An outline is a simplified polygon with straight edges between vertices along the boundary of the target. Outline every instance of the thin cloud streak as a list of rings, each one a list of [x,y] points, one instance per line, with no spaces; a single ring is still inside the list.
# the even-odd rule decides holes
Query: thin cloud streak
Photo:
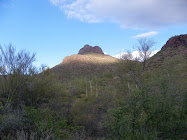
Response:
[[[133,37],[136,38],[142,38],[149,37],[159,34],[159,32],[155,31],[151,31],[153,32],[142,33],[144,34],[139,34]]]
[[[63,3],[67,0],[50,0],[51,3],[56,6],[61,6],[59,5],[65,4]]]

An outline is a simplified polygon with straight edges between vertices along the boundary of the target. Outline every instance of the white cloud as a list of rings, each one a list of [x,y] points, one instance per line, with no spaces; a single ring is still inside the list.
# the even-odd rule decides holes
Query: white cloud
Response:
[[[130,53],[132,57],[131,57],[127,59],[134,60],[136,59],[142,61],[138,51],[132,51],[134,52]],[[126,52],[122,52],[113,56],[114,57],[119,59],[123,59],[123,56],[129,54]],[[151,51],[151,53],[150,57],[152,57],[154,55],[159,51],[157,50],[153,50],[155,51]]]
[[[187,14],[187,0],[50,0],[51,3],[57,6],[62,10],[65,11],[66,15],[70,18],[76,18],[84,22],[101,22],[106,21],[115,22],[126,28],[150,28],[161,27],[170,25],[187,24],[186,12]]]
[[[59,5],[65,4],[63,3],[67,0],[50,0],[50,2],[56,6],[61,6]]]
[[[144,34],[139,34],[133,37],[137,38],[141,38],[153,36],[158,34],[160,32],[153,31],[152,32],[142,33]]]

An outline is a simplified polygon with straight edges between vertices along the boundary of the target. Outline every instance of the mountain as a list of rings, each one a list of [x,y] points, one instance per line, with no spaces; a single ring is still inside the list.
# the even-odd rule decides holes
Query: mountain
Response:
[[[96,46],[94,47],[87,45],[84,46],[84,47],[80,49],[78,54],[65,57],[62,62],[51,69],[49,70],[56,74],[68,76],[72,77],[74,76],[89,75],[87,76],[94,74],[102,74],[105,70],[113,71],[115,68],[114,64],[115,66],[118,62],[122,61],[118,59],[108,55],[105,55],[100,47]]]
[[[85,45],[84,47],[79,50],[78,54],[65,57],[63,60],[63,62],[57,65],[53,68],[50,70],[56,74],[63,75],[72,77],[75,76],[88,75],[97,74],[101,74],[105,72],[106,71],[111,71],[111,72],[118,68],[115,67],[119,62],[123,61],[108,55],[104,54],[102,49],[98,46],[93,47],[89,45]],[[149,59],[147,62],[148,67],[151,68],[162,66],[166,60],[170,59],[176,56],[180,56],[184,58],[185,59],[187,59],[187,34],[183,35],[182,35],[171,37],[162,48],[162,49]]]
[[[171,37],[162,48],[161,51],[161,53],[167,57],[172,57],[178,55],[185,57],[187,60],[187,34],[183,35],[182,35]]]
[[[183,58],[183,59],[187,60],[187,34],[183,34],[185,35],[182,35],[171,37],[161,49],[161,50],[148,60],[148,66],[151,67],[155,67],[163,65],[163,63],[167,60],[178,56],[179,57]]]
[[[78,54],[88,54],[93,53],[100,54],[104,54],[101,48],[98,46],[93,47],[89,45],[85,45],[84,47],[80,49]]]

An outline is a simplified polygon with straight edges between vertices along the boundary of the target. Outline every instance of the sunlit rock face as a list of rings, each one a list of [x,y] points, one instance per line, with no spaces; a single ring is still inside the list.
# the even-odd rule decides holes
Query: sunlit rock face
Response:
[[[93,53],[100,54],[104,54],[101,48],[98,46],[93,47],[89,45],[85,45],[84,47],[80,49],[78,54],[89,54]]]

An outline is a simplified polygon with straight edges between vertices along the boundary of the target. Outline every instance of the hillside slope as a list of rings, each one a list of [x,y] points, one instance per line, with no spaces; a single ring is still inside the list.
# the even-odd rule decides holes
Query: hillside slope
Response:
[[[116,69],[115,65],[117,64],[122,60],[120,60],[108,55],[94,54],[88,54],[80,55],[80,54],[68,56],[63,59],[63,62],[57,65],[50,70],[55,73],[55,74],[67,76],[74,76],[89,75],[87,76],[94,74],[102,74],[105,70],[113,71]]]
[[[166,60],[168,60],[177,56],[178,56],[186,60],[187,60],[187,34],[182,35],[176,36],[170,38],[157,54],[156,53],[153,57],[152,56],[148,62],[148,67],[155,67],[162,66]]]

